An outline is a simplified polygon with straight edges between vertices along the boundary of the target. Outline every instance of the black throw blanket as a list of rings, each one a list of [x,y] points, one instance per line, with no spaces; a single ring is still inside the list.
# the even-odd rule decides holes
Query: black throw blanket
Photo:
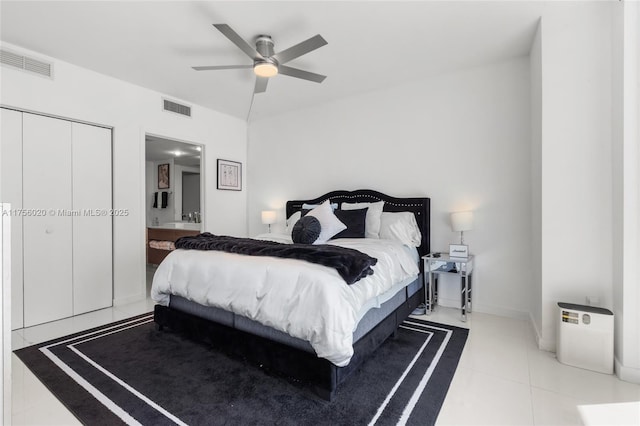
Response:
[[[195,236],[187,236],[179,238],[175,243],[176,249],[214,250],[253,256],[268,256],[303,260],[314,263],[334,268],[348,284],[352,284],[364,277],[373,274],[372,266],[377,263],[377,259],[367,255],[357,250],[331,245],[285,244],[276,242],[226,236],[219,236],[206,232]]]

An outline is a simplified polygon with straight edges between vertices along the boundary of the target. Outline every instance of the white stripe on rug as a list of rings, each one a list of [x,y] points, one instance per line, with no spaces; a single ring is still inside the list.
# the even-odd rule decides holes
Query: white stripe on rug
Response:
[[[132,417],[125,411],[77,373],[54,354],[50,351],[50,347],[62,345],[69,342],[76,341],[76,342],[66,346],[75,353],[97,369],[136,396],[148,405],[155,409],[166,417],[178,424],[186,426],[185,423],[105,369],[78,350],[75,345],[133,328],[149,323],[153,321],[152,316],[141,318],[89,333],[59,342],[48,345],[39,350],[70,377],[86,390],[106,407],[127,424],[132,425],[140,425],[140,423]],[[86,339],[77,341],[89,336],[93,336]]]
[[[142,425],[120,407],[112,401],[63,362],[46,348],[41,348],[42,353],[46,356],[57,366],[87,391],[124,422],[129,425]]]
[[[61,345],[82,338],[89,336],[95,335],[106,331],[111,330],[127,325],[136,323],[145,320],[152,319],[154,315],[150,314],[147,316],[140,317],[130,321],[126,321],[110,327],[102,329],[89,333],[71,338],[44,346],[45,349],[55,346]]]
[[[369,426],[371,426],[375,424],[382,414],[384,410],[406,377],[413,366],[417,361],[430,341],[434,333],[432,333],[422,330],[405,327],[401,326],[403,328],[407,328],[413,331],[429,334],[427,338],[414,357],[395,384],[383,402],[378,409],[375,415],[369,423]]]
[[[409,418],[419,399],[427,385],[429,380],[431,377],[434,370],[441,358],[443,353],[447,346],[454,331],[432,326],[427,326],[429,328],[446,332],[445,338],[443,342],[440,346],[435,356],[426,372],[418,386],[415,390],[412,396],[404,410],[397,424],[400,425],[406,425]],[[406,321],[407,324],[416,325],[422,325],[420,324]]]
[[[105,369],[73,346],[68,346],[72,351],[89,363],[104,374],[144,402],[177,424],[186,426],[188,425],[156,403],[112,373]]]

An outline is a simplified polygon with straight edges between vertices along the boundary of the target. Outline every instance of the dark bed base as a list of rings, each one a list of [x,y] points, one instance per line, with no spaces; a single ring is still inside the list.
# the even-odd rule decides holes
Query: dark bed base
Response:
[[[174,309],[159,305],[155,306],[154,319],[161,329],[165,326],[194,340],[206,343],[233,356],[241,358],[272,373],[307,384],[312,387],[316,394],[327,401],[332,399],[339,385],[343,382],[384,342],[424,299],[424,292],[422,288],[412,296],[364,336],[354,344],[354,354],[349,364],[344,367],[338,367],[325,359],[319,358],[313,353],[306,352],[274,341],[223,325]]]

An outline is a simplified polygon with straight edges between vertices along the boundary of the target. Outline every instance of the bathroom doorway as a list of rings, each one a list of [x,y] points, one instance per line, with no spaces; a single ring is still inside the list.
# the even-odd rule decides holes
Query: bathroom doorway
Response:
[[[145,246],[147,263],[147,292],[149,290],[155,268],[170,251],[170,243],[181,236],[198,234],[204,230],[203,196],[204,192],[202,178],[204,174],[202,158],[202,145],[151,135],[145,135],[145,184],[146,230]]]
[[[152,135],[146,135],[145,140],[146,182],[146,226],[159,226],[180,227],[182,223],[188,223],[191,216],[191,223],[201,223],[204,216],[202,208],[202,185],[201,178],[203,174],[202,165],[202,146]]]

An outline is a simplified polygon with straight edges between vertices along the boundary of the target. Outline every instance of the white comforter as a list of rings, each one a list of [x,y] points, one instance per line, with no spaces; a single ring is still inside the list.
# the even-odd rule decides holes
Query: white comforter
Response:
[[[325,358],[339,366],[347,365],[353,353],[352,334],[356,327],[363,307],[398,283],[419,273],[414,250],[394,241],[375,239],[337,239],[329,243],[358,250],[378,259],[373,274],[348,286],[335,269],[299,260],[241,255],[216,251],[176,250],[169,254],[159,266],[154,277],[151,293],[153,300],[167,307],[171,293],[201,304],[221,308],[249,318],[298,338],[309,341],[319,357]],[[286,236],[279,241],[291,241]],[[269,239],[276,239],[272,233]]]

